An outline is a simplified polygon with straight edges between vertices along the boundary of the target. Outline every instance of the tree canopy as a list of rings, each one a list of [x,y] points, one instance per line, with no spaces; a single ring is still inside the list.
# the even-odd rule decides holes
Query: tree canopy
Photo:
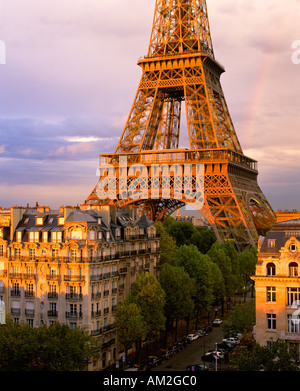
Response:
[[[96,340],[92,337],[83,329],[79,328],[73,329],[65,324],[55,323],[49,326],[44,325],[37,328],[33,328],[27,324],[20,324],[14,322],[8,317],[6,324],[0,326],[0,370],[31,371],[68,371],[81,370],[85,368],[89,360],[100,357],[100,349]]]

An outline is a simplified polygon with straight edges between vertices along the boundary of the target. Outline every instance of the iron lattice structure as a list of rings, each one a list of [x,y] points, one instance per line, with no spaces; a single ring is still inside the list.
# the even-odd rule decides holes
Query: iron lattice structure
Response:
[[[220,82],[220,76],[225,71],[222,65],[215,60],[205,0],[156,0],[153,24],[148,53],[138,64],[143,72],[133,104],[121,137],[114,153],[110,155],[100,155],[101,159],[115,167],[117,174],[120,174],[120,159],[125,156],[129,165],[141,163],[148,168],[148,193],[143,192],[139,200],[121,196],[121,186],[117,176],[117,196],[114,198],[98,199],[97,185],[85,202],[91,204],[114,205],[120,207],[131,205],[143,207],[153,221],[165,218],[187,202],[185,195],[174,197],[178,184],[178,177],[171,168],[170,193],[166,198],[162,190],[162,178],[158,177],[158,198],[151,198],[150,188],[153,187],[153,164],[163,164],[171,166],[175,163],[180,166],[190,162],[193,168],[192,190],[196,185],[195,168],[198,163],[204,165],[204,204],[199,211],[203,214],[214,229],[219,241],[233,241],[240,250],[257,243],[259,231],[269,229],[276,219],[273,211],[257,183],[257,162],[244,155],[233,125]],[[189,144],[189,149],[179,149],[179,138],[183,103],[185,107]],[[137,173],[128,176],[127,185],[133,184]]]

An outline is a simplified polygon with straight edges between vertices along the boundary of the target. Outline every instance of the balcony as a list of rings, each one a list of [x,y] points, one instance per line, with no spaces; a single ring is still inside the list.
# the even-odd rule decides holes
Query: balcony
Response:
[[[65,315],[67,319],[82,319],[83,317],[83,313],[81,312],[67,312],[66,310]]]
[[[11,314],[14,315],[20,315],[20,308],[11,308]]]
[[[100,310],[98,311],[93,311],[91,312],[91,316],[94,318],[96,318],[100,316],[101,316],[101,311]]]
[[[31,291],[25,291],[25,298],[34,298],[35,296],[35,292]]]
[[[16,273],[12,272],[14,273],[9,273],[9,278],[12,279],[21,279],[23,278],[23,274],[21,273]]]
[[[54,310],[49,310],[48,313],[48,317],[58,317],[58,311]]]
[[[20,297],[21,295],[21,291],[19,290],[12,290],[11,293],[11,297]]]
[[[25,309],[25,315],[30,316],[34,316],[35,311],[33,310],[35,309]]]
[[[64,281],[75,282],[85,282],[85,276],[79,275],[64,275]]]
[[[83,296],[82,294],[74,293],[69,293],[65,294],[65,296],[66,301],[67,300],[78,301],[83,300]]]
[[[54,292],[48,292],[48,299],[58,299],[58,293]]]
[[[92,300],[96,300],[101,298],[101,292],[96,292],[98,293],[92,293],[91,296]]]
[[[123,267],[125,268],[120,268],[119,270],[119,274],[127,274],[127,267]]]
[[[47,281],[59,281],[59,275],[57,274],[48,274],[46,277]]]

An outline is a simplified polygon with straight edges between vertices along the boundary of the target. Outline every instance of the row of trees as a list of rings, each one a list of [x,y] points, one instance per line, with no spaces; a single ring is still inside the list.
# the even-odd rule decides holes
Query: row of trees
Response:
[[[78,328],[74,330],[65,324],[55,323],[49,326],[44,325],[37,328],[33,328],[26,323],[20,324],[7,317],[6,324],[0,325],[0,371],[67,371],[82,370],[86,368],[88,361],[94,358],[101,358],[100,347],[97,341],[88,334],[86,330]]]
[[[219,243],[212,230],[202,227],[194,227],[191,222],[182,222],[169,218],[163,223],[157,223],[157,229],[161,239],[161,268],[157,277],[149,273],[141,273],[133,285],[131,293],[127,300],[118,305],[115,311],[115,323],[118,330],[118,338],[126,352],[135,342],[138,349],[143,339],[151,341],[157,337],[161,331],[165,330],[167,335],[175,320],[176,326],[179,319],[187,319],[187,332],[190,318],[196,315],[196,327],[200,314],[206,313],[215,306],[221,305],[223,310],[225,299],[228,303],[235,294],[245,294],[251,282],[250,276],[255,273],[256,257],[256,250],[252,248],[241,253],[237,252],[231,243]]]

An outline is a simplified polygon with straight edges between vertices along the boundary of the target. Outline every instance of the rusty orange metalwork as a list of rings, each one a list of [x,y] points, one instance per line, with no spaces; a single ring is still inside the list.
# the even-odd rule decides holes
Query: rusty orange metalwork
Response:
[[[203,164],[205,168],[204,193],[204,205],[200,211],[213,227],[219,241],[232,241],[241,250],[257,243],[260,229],[268,230],[276,220],[275,214],[257,183],[257,162],[244,155],[233,125],[220,82],[220,76],[225,71],[222,65],[215,60],[205,0],[156,0],[152,31],[147,55],[138,62],[143,72],[132,107],[115,152],[110,155],[99,155],[105,162],[113,165],[119,174],[120,158],[125,155],[129,164],[144,163],[147,167],[151,179],[152,163],[183,165],[188,162],[193,165],[193,186],[195,186],[194,170],[195,164]],[[186,203],[185,196],[179,199],[172,196],[176,187],[174,172],[171,172],[171,195],[167,200],[160,195],[159,199],[151,199],[150,195],[139,200],[121,199],[119,185],[116,199],[99,199],[95,188],[85,202],[94,205],[114,205],[120,207],[131,205],[143,207],[151,219],[155,221],[165,218]],[[185,107],[189,144],[189,149],[179,149],[179,140],[182,106],[184,102]],[[128,183],[132,183],[133,177],[128,177]]]

